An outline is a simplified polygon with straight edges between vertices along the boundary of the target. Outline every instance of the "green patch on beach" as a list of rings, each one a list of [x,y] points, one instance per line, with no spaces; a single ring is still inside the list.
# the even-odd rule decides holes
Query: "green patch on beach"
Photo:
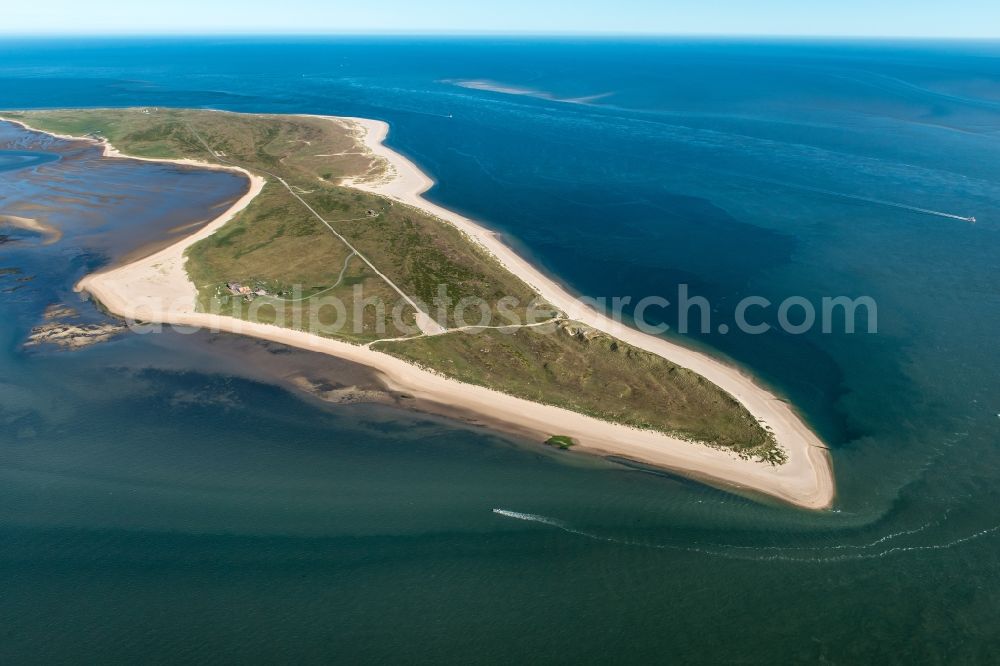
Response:
[[[553,435],[546,440],[545,444],[550,446],[557,447],[562,450],[568,450],[577,443],[570,437],[563,435]]]

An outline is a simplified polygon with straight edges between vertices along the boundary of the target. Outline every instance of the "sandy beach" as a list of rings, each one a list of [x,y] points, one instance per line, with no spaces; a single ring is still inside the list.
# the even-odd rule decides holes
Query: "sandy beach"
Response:
[[[554,434],[568,435],[580,443],[574,450],[619,456],[672,470],[717,486],[773,497],[801,507],[816,509],[829,508],[836,494],[831,460],[824,445],[787,403],[756,384],[750,376],[711,357],[620,324],[582,304],[566,290],[515,253],[492,232],[473,221],[425,200],[422,196],[434,182],[408,160],[383,145],[389,125],[375,120],[329,117],[330,121],[351,126],[368,150],[389,162],[386,177],[376,182],[344,183],[419,208],[458,227],[549,301],[572,318],[699,373],[735,397],[756,417],[771,428],[789,458],[781,467],[745,460],[730,452],[679,440],[659,433],[633,429],[452,380],[377,351],[293,330],[195,311],[197,293],[184,268],[186,248],[217,231],[251,202],[264,186],[265,180],[240,168],[210,164],[194,160],[152,160],[240,172],[249,179],[249,191],[221,215],[190,236],[142,260],[104,272],[87,275],[76,288],[88,292],[114,315],[141,321],[209,329],[257,337],[346,359],[376,369],[390,388],[415,395],[423,401],[484,416],[485,421],[506,424],[510,429],[541,441]],[[116,158],[136,159],[122,155],[105,141],[105,156]]]

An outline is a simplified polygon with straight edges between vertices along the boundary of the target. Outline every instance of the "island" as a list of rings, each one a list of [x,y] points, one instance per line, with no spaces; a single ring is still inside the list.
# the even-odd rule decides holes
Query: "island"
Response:
[[[421,196],[434,184],[417,166],[383,144],[389,125],[375,120],[321,116],[244,114],[206,110],[143,108],[2,112],[2,119],[57,136],[102,143],[106,159],[169,161],[188,168],[228,170],[246,177],[245,195],[186,238],[148,256],[86,276],[77,286],[112,314],[127,320],[204,328],[257,337],[346,359],[373,368],[393,389],[420,396],[424,404],[436,404],[478,415],[498,428],[567,450],[614,456],[666,469],[738,492],[761,494],[806,508],[829,508],[836,494],[829,451],[792,407],[738,368],[667,339],[638,331],[589,307],[506,245],[496,233]]]

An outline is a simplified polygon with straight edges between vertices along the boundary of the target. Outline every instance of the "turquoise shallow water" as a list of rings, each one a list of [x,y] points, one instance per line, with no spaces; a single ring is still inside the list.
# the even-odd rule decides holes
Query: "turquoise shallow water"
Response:
[[[723,323],[740,297],[870,295],[878,301],[878,335],[704,335],[689,340],[744,365],[791,398],[832,446],[840,493],[836,511],[816,514],[752,502],[690,482],[554,452],[445,421],[374,406],[319,408],[218,356],[211,340],[181,335],[132,336],[73,355],[21,349],[20,342],[49,301],[73,299],[69,288],[77,276],[240,193],[237,184],[173,169],[151,172],[81,170],[72,184],[132,193],[101,217],[65,216],[65,241],[44,248],[25,236],[0,245],[0,266],[23,270],[0,277],[0,567],[5,660],[130,660],[483,661],[688,661],[989,662],[997,647],[1000,399],[996,270],[998,256],[1000,53],[993,44],[774,44],[691,42],[384,40],[9,42],[0,45],[0,107],[164,105],[375,116],[392,122],[391,142],[440,180],[431,197],[486,222],[574,289],[593,296],[673,295],[681,282],[711,299]],[[24,175],[74,165],[66,159],[0,174],[3,196],[31,200]],[[166,184],[187,194],[166,203],[154,194]],[[45,146],[27,148],[9,135],[7,149],[52,154]],[[975,225],[914,209],[977,217]],[[531,89],[536,95],[510,95],[482,87]]]

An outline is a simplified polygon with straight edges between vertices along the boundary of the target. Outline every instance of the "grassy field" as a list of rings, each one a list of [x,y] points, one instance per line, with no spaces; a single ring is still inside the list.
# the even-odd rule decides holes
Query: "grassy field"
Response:
[[[386,165],[363,151],[350,127],[327,119],[291,116],[247,115],[195,110],[104,110],[37,111],[3,114],[55,133],[107,137],[121,152],[142,157],[187,158],[241,166],[268,179],[263,191],[229,225],[189,249],[187,269],[199,292],[199,306],[233,316],[298,328],[360,344],[399,336],[392,322],[391,306],[401,302],[400,295],[303,206],[300,196],[405,294],[437,313],[442,285],[447,288],[445,326],[456,327],[454,306],[466,298],[482,299],[503,324],[507,314],[525,320],[525,307],[537,294],[451,225],[410,207],[339,185],[343,177],[378,179]],[[699,375],[605,335],[563,320],[550,335],[538,328],[484,329],[374,343],[373,347],[458,379],[634,427],[657,430],[711,446],[729,448],[744,457],[779,464],[786,458],[772,437],[736,400]],[[248,300],[227,291],[228,281],[264,289],[269,295]],[[347,304],[343,310],[316,307],[321,295]],[[359,307],[361,299],[388,303],[385,313],[373,306]],[[415,312],[409,305],[401,308],[403,323],[412,323]],[[569,448],[573,444],[552,433],[551,445]],[[519,305],[509,305],[501,314],[501,299],[514,299]],[[280,176],[296,194],[280,184]]]
[[[464,331],[403,341],[376,343],[373,347],[469,383],[495,388],[519,397],[564,408],[635,427],[665,432],[685,439],[732,449],[744,457],[775,463],[784,462],[784,454],[776,445],[773,438],[738,402],[709,381],[662,358],[575,323],[561,321],[554,332],[531,328],[479,330],[473,334]]]
[[[354,311],[355,288],[361,289],[362,300],[373,299],[392,304],[399,302],[399,295],[324,227],[280,184],[269,181],[250,207],[218,233],[191,247],[186,269],[198,288],[201,308],[241,318],[306,330],[330,337],[361,343],[381,338],[398,336],[388,307],[382,315],[374,306],[364,307],[359,314]],[[231,294],[225,286],[230,281],[254,287],[261,287],[274,296],[256,298],[251,302]],[[400,303],[404,323],[412,326],[414,311],[412,307]],[[324,303],[344,303],[340,310]]]

